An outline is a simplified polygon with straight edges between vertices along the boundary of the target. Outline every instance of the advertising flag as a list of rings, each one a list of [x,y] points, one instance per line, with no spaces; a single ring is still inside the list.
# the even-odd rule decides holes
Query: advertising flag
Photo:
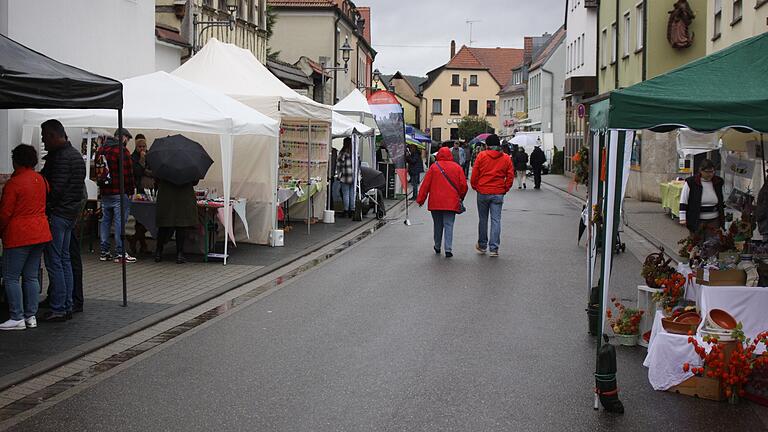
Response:
[[[405,159],[405,129],[403,109],[394,94],[388,91],[378,90],[373,93],[368,97],[368,101],[375,120],[381,133],[382,141],[392,160],[403,187],[407,186],[407,173]]]

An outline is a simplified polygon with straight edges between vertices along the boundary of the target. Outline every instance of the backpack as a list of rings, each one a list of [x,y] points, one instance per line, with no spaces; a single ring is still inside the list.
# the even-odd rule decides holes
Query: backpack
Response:
[[[95,162],[96,174],[96,182],[98,186],[107,186],[111,184],[112,180],[108,162],[104,154],[98,154]]]

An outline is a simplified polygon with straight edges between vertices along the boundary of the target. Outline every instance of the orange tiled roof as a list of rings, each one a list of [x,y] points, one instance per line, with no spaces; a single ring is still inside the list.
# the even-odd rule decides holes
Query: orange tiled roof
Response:
[[[524,50],[515,48],[477,48],[462,46],[458,53],[446,64],[446,69],[468,69],[487,70],[497,82],[500,86],[504,86],[509,80],[512,74],[512,69],[516,68],[522,63]]]

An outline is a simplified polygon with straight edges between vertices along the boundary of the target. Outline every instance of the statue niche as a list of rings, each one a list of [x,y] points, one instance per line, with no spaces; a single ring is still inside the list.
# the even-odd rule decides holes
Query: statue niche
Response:
[[[689,48],[693,43],[694,34],[690,31],[690,26],[695,18],[695,16],[687,0],[677,0],[673,6],[673,10],[669,11],[669,17],[667,29],[667,38],[672,47],[678,49]]]

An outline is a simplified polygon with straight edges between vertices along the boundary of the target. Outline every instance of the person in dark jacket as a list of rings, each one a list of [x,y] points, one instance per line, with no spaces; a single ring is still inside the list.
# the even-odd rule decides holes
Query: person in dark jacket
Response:
[[[348,137],[343,139],[343,147],[338,154],[336,165],[336,175],[337,179],[340,183],[345,216],[352,218],[354,214],[356,197],[355,196],[354,173],[352,149],[352,139]]]
[[[768,239],[768,175],[764,179],[763,185],[758,194],[754,210],[754,218],[757,225],[758,231],[762,236],[764,241]]]
[[[534,176],[534,189],[540,189],[541,185],[541,176],[543,164],[546,162],[546,157],[544,153],[541,149],[539,145],[536,145],[530,156],[530,162]]]
[[[102,218],[100,226],[100,261],[109,261],[113,259],[110,250],[110,240],[112,227],[114,221],[114,233],[115,251],[114,262],[118,263],[124,260],[129,264],[137,261],[124,250],[123,238],[121,236],[121,229],[127,221],[132,197],[135,191],[134,180],[134,173],[130,154],[126,146],[132,135],[125,129],[115,131],[115,137],[107,139],[96,155],[97,181],[101,198]],[[124,194],[120,195],[120,185],[118,177],[120,158],[123,157],[123,172]]]
[[[69,142],[64,127],[59,121],[53,119],[45,122],[41,125],[43,143],[48,154],[44,157],[45,163],[41,173],[48,183],[49,188],[47,196],[46,207],[52,238],[44,251],[45,263],[52,286],[49,312],[41,318],[48,321],[63,321],[71,317],[72,311],[73,274],[70,253],[70,243],[75,223],[82,209],[81,205],[85,190],[85,163],[81,154]]]
[[[32,146],[21,144],[12,151],[12,158],[14,173],[4,187],[0,207],[0,235],[3,244],[2,271],[10,315],[10,319],[0,324],[0,330],[20,330],[37,327],[36,317],[40,287],[39,272],[41,258],[45,245],[51,238],[48,221],[45,213],[47,186],[42,176],[33,170],[38,162],[36,150]]]
[[[417,204],[421,207],[429,197],[428,209],[433,217],[434,250],[437,255],[441,253],[441,244],[444,244],[445,257],[449,258],[453,256],[452,251],[453,228],[456,214],[459,212],[460,206],[467,192],[466,178],[460,165],[454,162],[450,148],[444,147],[438,150],[435,162],[428,169],[416,200]]]
[[[718,232],[724,225],[724,211],[723,188],[724,180],[720,177],[715,175],[716,170],[714,164],[711,160],[705,159],[699,167],[699,173],[686,179],[681,193],[680,202],[679,223],[686,226],[691,234],[703,232],[705,239],[716,236]]]
[[[147,166],[146,162],[147,146],[146,137],[142,134],[138,134],[135,138],[135,149],[131,156],[134,178],[134,183],[137,193],[147,193],[147,190],[155,188],[155,181],[150,170]],[[147,228],[136,220],[135,225],[135,234],[129,239],[132,253],[144,255],[147,254],[148,250],[146,239]],[[137,251],[137,242],[141,248]]]
[[[412,144],[408,146],[406,154],[406,160],[408,167],[408,172],[413,192],[412,199],[416,200],[418,194],[421,175],[424,171],[424,169],[420,151],[416,146]]]
[[[512,155],[512,158],[517,179],[518,189],[522,189],[527,188],[526,181],[526,172],[528,164],[528,156],[523,147],[518,147],[518,151]]]
[[[158,236],[154,262],[161,262],[164,244],[169,242],[175,231],[176,245],[176,264],[182,264],[186,262],[183,252],[187,230],[198,224],[197,203],[194,187],[198,182],[182,185],[178,185],[158,179],[158,191],[156,205],[156,225],[158,229]]]

